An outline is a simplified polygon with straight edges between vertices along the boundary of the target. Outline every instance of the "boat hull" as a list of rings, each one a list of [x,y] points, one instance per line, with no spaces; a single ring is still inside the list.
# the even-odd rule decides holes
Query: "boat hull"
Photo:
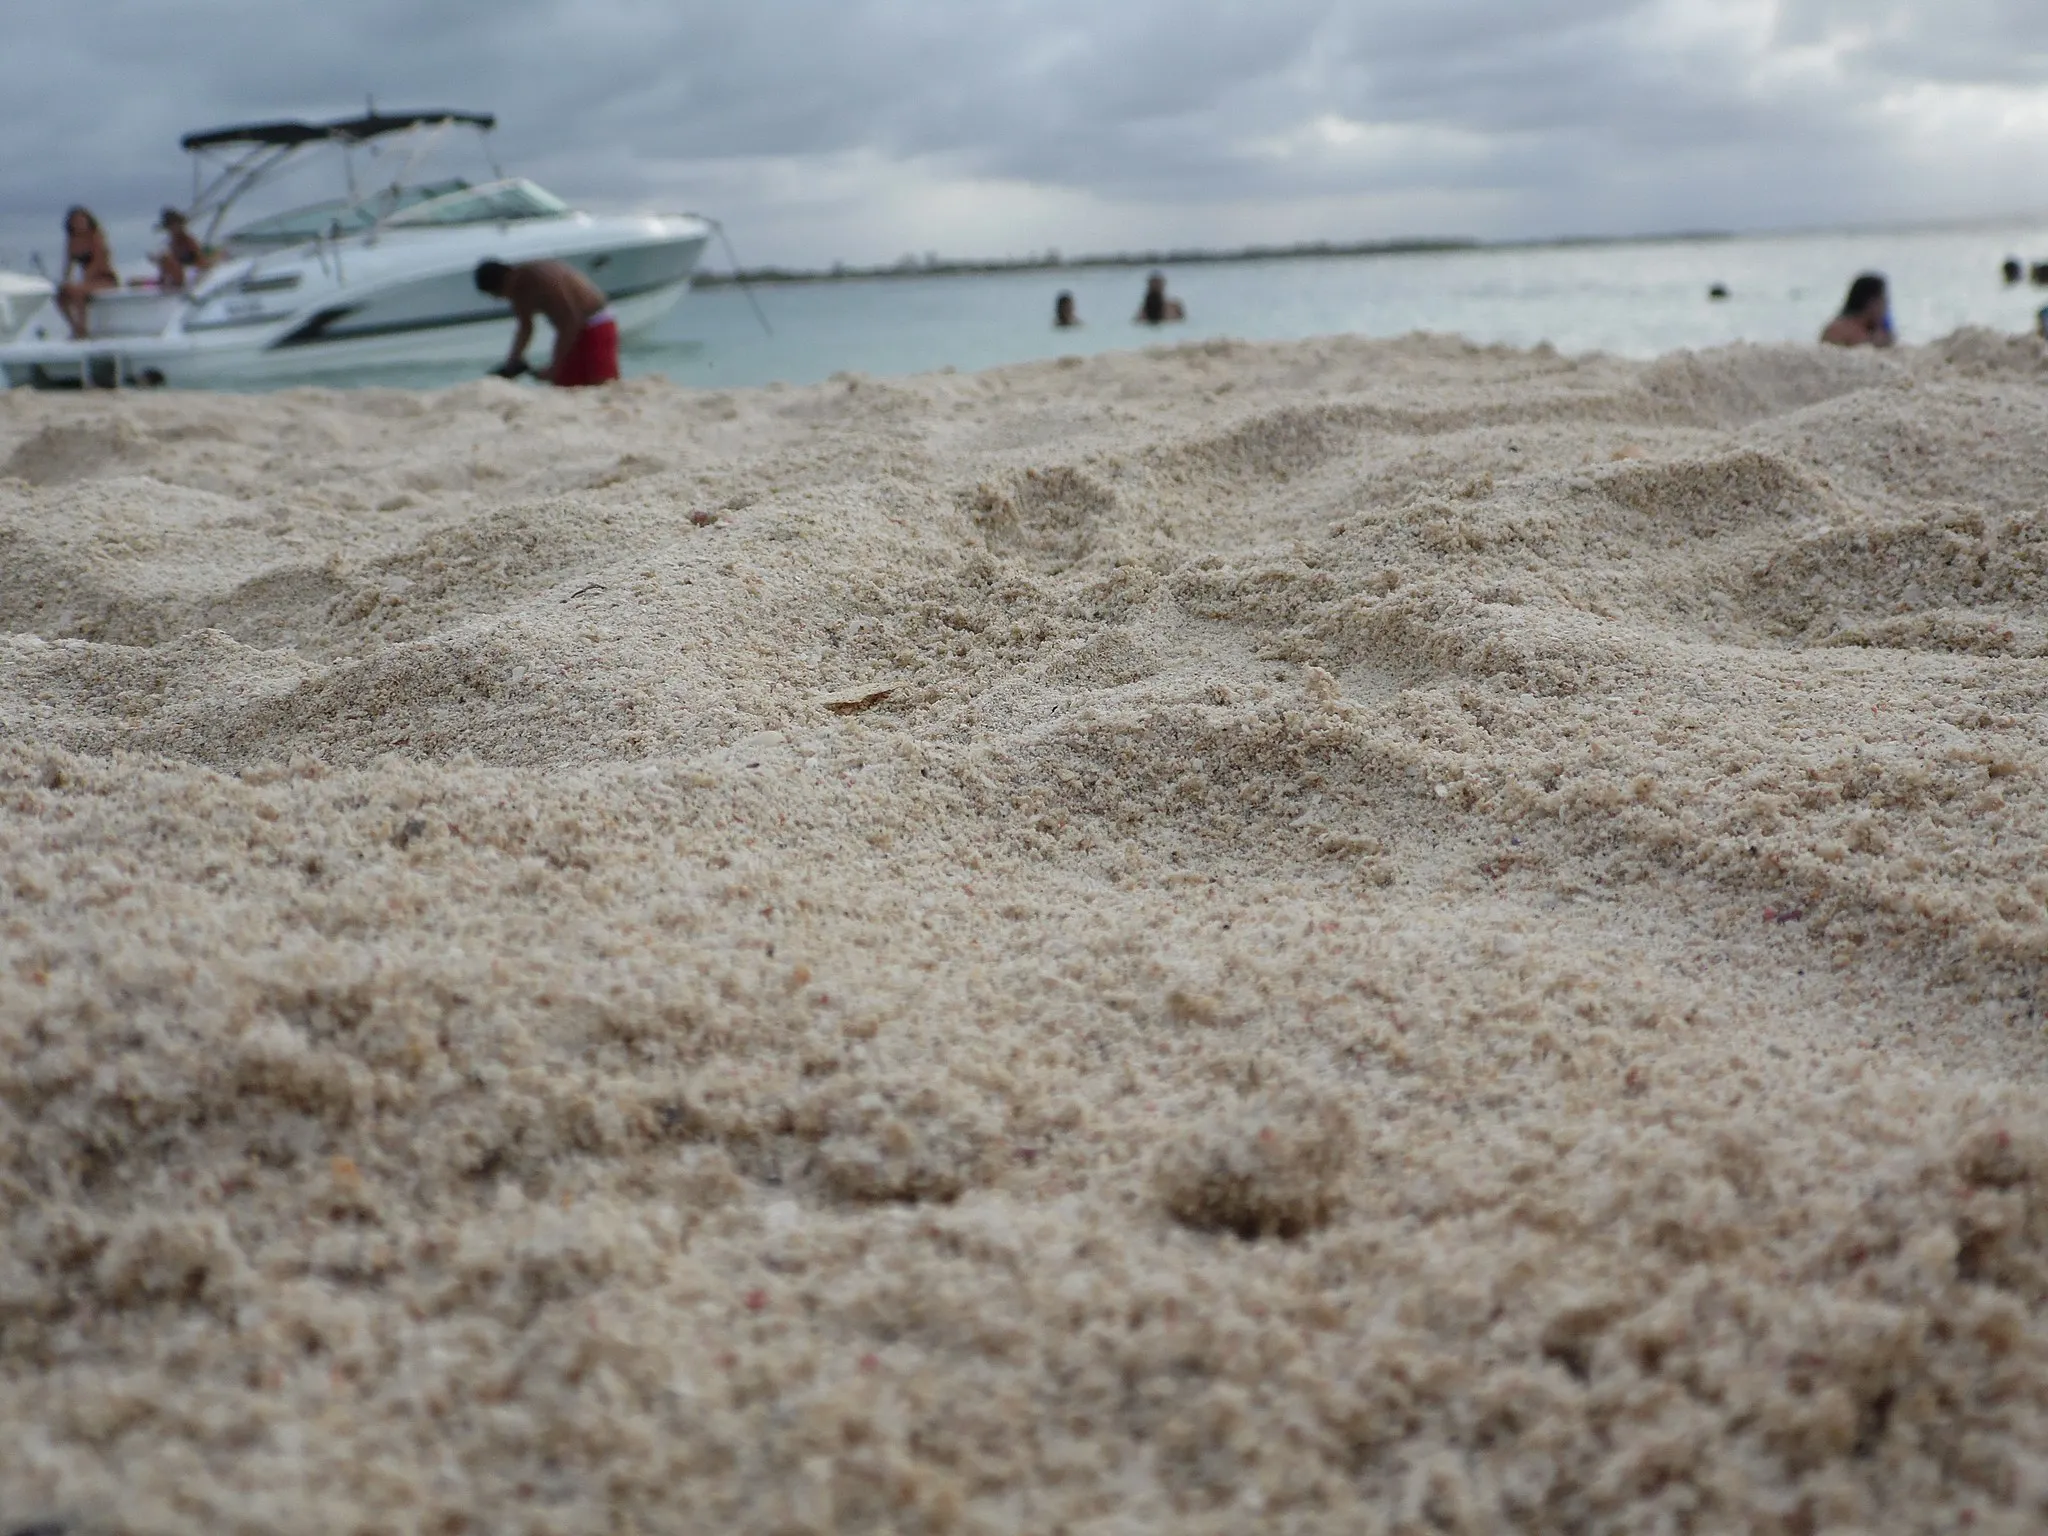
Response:
[[[52,294],[52,285],[40,277],[0,270],[0,345],[12,339],[48,308]]]
[[[505,309],[474,290],[472,251],[455,261],[419,261],[421,241],[389,240],[323,254],[317,270],[308,257],[302,267],[309,278],[291,309],[266,314],[254,300],[246,317],[220,305],[173,302],[153,329],[126,312],[140,305],[108,306],[105,328],[125,334],[97,334],[83,342],[60,339],[20,340],[0,348],[0,369],[9,384],[54,387],[153,385],[192,388],[260,388],[417,367],[472,365],[481,371],[505,359],[515,328]],[[623,336],[629,339],[655,326],[685,294],[707,239],[709,229],[697,227],[609,245],[585,239],[562,249],[533,248],[544,231],[517,231],[501,242],[505,260],[563,259],[587,271],[608,293]],[[528,358],[544,363],[553,341],[545,321],[537,323]]]

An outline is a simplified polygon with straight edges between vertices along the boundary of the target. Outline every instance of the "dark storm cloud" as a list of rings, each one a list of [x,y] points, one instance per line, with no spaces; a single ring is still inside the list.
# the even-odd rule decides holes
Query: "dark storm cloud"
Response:
[[[760,229],[778,257],[812,260],[975,243],[968,187],[995,181],[1044,198],[1096,244],[1209,225],[1206,210],[1231,210],[1217,241],[1315,232],[1351,216],[1386,234],[1402,219],[1490,234],[1947,212],[1968,181],[1922,165],[1915,179],[1885,166],[1887,143],[1925,158],[1934,152],[1886,102],[1925,84],[1950,91],[2038,88],[2048,77],[2048,7],[2035,0],[1144,0],[989,0],[762,0],[746,5],[618,0],[510,0],[480,8],[364,0],[342,7],[255,0],[105,0],[91,7],[14,7],[0,59],[0,108],[19,152],[0,165],[0,247],[41,240],[66,201],[90,200],[138,239],[144,214],[188,185],[175,144],[179,132],[234,119],[350,111],[372,90],[384,105],[495,109],[504,161],[590,203],[710,203],[740,229]]]

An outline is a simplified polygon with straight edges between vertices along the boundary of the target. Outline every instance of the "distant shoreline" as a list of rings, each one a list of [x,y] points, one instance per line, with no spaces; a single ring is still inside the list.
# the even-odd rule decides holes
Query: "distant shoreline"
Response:
[[[1538,248],[1721,241],[1737,238],[1731,231],[1696,231],[1642,236],[1594,236],[1488,241],[1467,237],[1429,237],[1367,242],[1306,242],[1280,246],[1103,253],[1066,258],[1054,253],[1007,259],[904,258],[886,266],[835,265],[827,269],[795,269],[772,266],[695,274],[693,287],[716,287],[736,284],[801,284],[1018,273],[1204,265],[1329,258],[1350,258]]]
[[[1821,235],[1872,236],[2013,228],[2022,223],[2048,221],[2048,210],[2014,214],[1842,227],[1800,227],[1770,230],[1702,230],[1620,235],[1573,235],[1499,239],[1447,236],[1356,242],[1314,241],[1275,246],[1103,253],[1064,258],[1055,252],[1005,259],[904,258],[889,265],[836,264],[823,270],[769,266],[697,273],[691,285],[704,288],[744,284],[785,285],[1020,273],[1169,267],[1300,260],[1726,242],[1744,239],[1795,239]]]

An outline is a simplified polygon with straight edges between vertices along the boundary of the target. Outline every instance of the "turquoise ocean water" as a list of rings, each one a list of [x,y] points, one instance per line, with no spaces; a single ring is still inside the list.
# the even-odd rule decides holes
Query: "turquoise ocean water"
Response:
[[[741,291],[731,287],[695,290],[652,333],[629,346],[625,369],[711,387],[813,382],[841,372],[889,376],[1223,337],[1265,341],[1344,333],[1386,338],[1418,331],[1458,334],[1474,341],[1642,357],[1739,341],[1810,341],[1839,305],[1850,278],[1868,268],[1891,278],[1896,324],[1903,342],[1932,340],[1964,325],[2031,331],[2048,289],[2005,286],[1998,269],[2006,257],[2048,261],[2048,218],[2032,222],[1966,229],[1819,234],[1192,265],[1168,271],[1173,290],[1188,306],[1188,322],[1155,330],[1130,323],[1143,287],[1144,268],[1100,268],[756,286],[754,292],[775,330],[765,335]],[[432,386],[464,377],[444,370],[385,371],[358,381]],[[1058,332],[1049,325],[1054,298],[1063,288],[1075,293],[1084,328]],[[1726,302],[1707,299],[1715,282],[1731,290]]]

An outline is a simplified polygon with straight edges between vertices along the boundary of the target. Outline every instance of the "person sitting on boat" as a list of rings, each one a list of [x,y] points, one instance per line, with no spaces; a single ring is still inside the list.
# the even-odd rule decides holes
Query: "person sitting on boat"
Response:
[[[93,293],[119,287],[119,279],[112,262],[109,244],[95,216],[83,206],[72,206],[65,216],[66,241],[64,266],[59,279],[58,308],[70,326],[74,341],[88,338],[88,309]],[[79,277],[72,279],[72,267],[79,267]]]
[[[161,212],[159,227],[166,234],[166,248],[154,255],[160,285],[164,290],[184,289],[189,278],[206,269],[214,261],[214,255],[205,249],[190,231],[186,217],[178,209],[166,207]]]
[[[1150,274],[1140,308],[1134,319],[1138,323],[1157,325],[1164,323],[1185,320],[1186,312],[1183,303],[1167,295],[1165,274],[1158,272]]]
[[[1820,339],[1825,343],[1850,347],[1862,345],[1889,347],[1896,341],[1890,317],[1887,285],[1884,276],[1866,272],[1855,278],[1850,287],[1842,311],[1825,328]]]
[[[619,379],[619,332],[606,295],[580,271],[563,261],[540,260],[512,265],[493,259],[478,264],[473,279],[479,291],[510,302],[518,323],[508,360],[493,372],[509,379],[529,370],[524,354],[531,339],[535,315],[545,315],[555,332],[554,354],[548,368],[534,371],[536,376],[562,387],[595,385]]]

